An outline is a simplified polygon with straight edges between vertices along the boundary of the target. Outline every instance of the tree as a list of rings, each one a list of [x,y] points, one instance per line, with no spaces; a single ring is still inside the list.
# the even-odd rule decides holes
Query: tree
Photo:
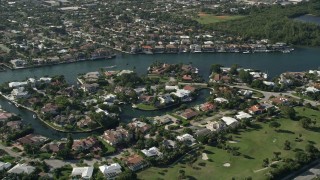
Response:
[[[185,171],[181,169],[179,171],[179,179],[184,179],[185,177]]]
[[[214,73],[220,74],[222,71],[221,69],[222,65],[218,64],[214,64],[212,65],[211,66],[211,72]]]
[[[233,64],[230,69],[229,73],[232,75],[237,75],[238,73],[237,68],[238,70],[238,65],[237,64]]]
[[[301,126],[306,129],[310,128],[312,122],[310,118],[306,117],[302,117],[304,118],[301,118],[299,122],[300,122]]]
[[[283,114],[288,118],[292,119],[293,121],[296,117],[296,110],[295,112],[294,108],[287,106],[283,106],[281,109]]]
[[[66,149],[67,147],[70,151],[72,148],[72,146],[74,142],[74,140],[71,134],[69,133],[67,136],[67,140]]]
[[[284,144],[284,150],[290,150],[291,149],[291,145],[290,141],[286,140]]]
[[[275,121],[273,121],[269,123],[269,127],[274,128],[275,128],[275,130],[281,126],[281,124]]]
[[[278,161],[278,160],[282,159],[279,157],[281,154],[281,152],[273,152],[274,156],[274,160]]]
[[[137,174],[130,170],[127,170],[123,172],[118,175],[117,179],[120,180],[133,180],[137,179]]]
[[[269,159],[267,158],[265,159],[263,159],[263,163],[262,166],[264,167],[268,167],[269,165]]]

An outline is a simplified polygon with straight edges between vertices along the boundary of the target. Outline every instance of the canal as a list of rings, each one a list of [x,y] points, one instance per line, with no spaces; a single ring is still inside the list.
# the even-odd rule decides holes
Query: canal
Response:
[[[10,81],[21,81],[31,77],[37,77],[59,75],[64,75],[69,83],[75,84],[77,75],[81,73],[96,71],[107,66],[116,66],[112,70],[130,69],[135,71],[139,74],[145,74],[149,65],[156,61],[170,63],[190,63],[199,68],[199,73],[206,79],[208,79],[211,64],[221,64],[224,66],[230,66],[233,64],[237,64],[245,68],[259,69],[268,73],[271,78],[285,71],[302,71],[310,69],[318,69],[320,65],[320,48],[301,48],[297,47],[294,52],[288,54],[276,53],[256,53],[252,54],[224,53],[178,54],[140,55],[121,55],[114,59],[94,61],[88,61],[69,64],[64,64],[52,66],[47,66],[33,69],[9,70],[0,73],[0,84]],[[0,99],[0,104],[4,110],[21,115],[25,123],[30,123],[34,128],[36,133],[55,139],[66,137],[66,133],[58,132],[49,128],[37,119],[32,119],[33,113],[10,104],[5,99]],[[172,110],[171,109],[156,111],[142,111],[132,108],[128,105],[122,107],[121,121],[128,122],[133,118],[142,116],[146,117],[160,115]],[[191,106],[205,102],[205,100],[209,93],[209,90],[201,90],[199,97],[187,106]],[[85,137],[93,133],[79,133],[74,135],[75,138]]]

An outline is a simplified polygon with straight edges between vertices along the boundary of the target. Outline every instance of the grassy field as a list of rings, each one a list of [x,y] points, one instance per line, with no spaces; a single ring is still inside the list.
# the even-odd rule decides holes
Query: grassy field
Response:
[[[138,104],[137,103],[137,108],[141,110],[152,111],[152,110],[156,110],[159,109],[151,105],[147,105],[142,103]]]
[[[212,14],[200,13],[199,12],[198,17],[195,18],[195,20],[202,24],[209,24],[221,22],[233,20],[239,19],[245,17],[243,16],[236,15],[232,16],[227,16],[229,15],[221,16],[214,15]]]
[[[204,152],[207,153],[209,160],[203,160],[200,156],[192,166],[181,162],[166,168],[158,168],[152,167],[137,174],[140,179],[177,179],[179,175],[179,170],[183,169],[186,173],[186,176],[191,176],[188,178],[205,179],[209,177],[213,179],[230,179],[234,177],[237,179],[243,179],[250,176],[254,179],[266,179],[265,173],[267,173],[269,169],[263,169],[262,165],[263,159],[268,158],[270,161],[274,157],[273,152],[281,152],[280,157],[293,157],[294,155],[293,149],[297,148],[304,149],[308,141],[313,141],[318,148],[320,148],[319,141],[319,132],[306,130],[300,126],[299,122],[290,120],[283,118],[277,120],[281,125],[277,132],[273,129],[269,127],[268,123],[256,123],[256,127],[251,129],[241,131],[237,134],[232,134],[233,140],[239,143],[227,143],[231,146],[235,146],[240,147],[241,156],[233,156],[224,150],[209,146],[205,146]],[[320,124],[320,112],[309,109],[295,108],[299,116],[306,116],[316,120]],[[283,149],[285,140],[289,140],[291,143],[292,150],[287,151]],[[303,141],[301,142],[295,142],[295,138],[299,137],[301,133]],[[224,167],[223,163],[230,163],[231,167]]]

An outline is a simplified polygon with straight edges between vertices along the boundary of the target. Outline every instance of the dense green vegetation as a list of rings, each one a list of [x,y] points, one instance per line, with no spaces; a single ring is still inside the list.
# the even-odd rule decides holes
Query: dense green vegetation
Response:
[[[207,28],[215,30],[222,31],[234,34],[238,34],[246,39],[254,38],[261,39],[267,38],[274,42],[278,42],[280,41],[296,45],[310,45],[315,46],[320,45],[320,27],[314,24],[308,23],[299,22],[292,19],[301,15],[307,14],[320,15],[320,1],[314,0],[306,3],[302,3],[298,5],[292,5],[284,6],[276,5],[268,7],[259,7],[252,9],[250,15],[240,19],[236,21],[229,21],[217,23],[213,25],[206,25]]]

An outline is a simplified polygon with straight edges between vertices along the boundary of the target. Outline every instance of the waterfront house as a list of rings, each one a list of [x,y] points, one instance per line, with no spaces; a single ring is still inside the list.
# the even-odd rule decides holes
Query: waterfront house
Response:
[[[6,112],[0,109],[0,122],[2,122],[6,121],[14,115],[11,113]]]
[[[171,122],[178,123],[179,121],[178,119],[168,114],[164,114],[166,115],[159,116],[155,116],[154,119],[155,121],[159,122],[159,124],[163,125],[171,123]]]
[[[71,176],[74,177],[80,176],[83,179],[89,179],[87,180],[91,179],[93,172],[93,167],[74,167],[72,171]]]
[[[174,102],[174,100],[171,96],[170,94],[165,94],[158,97],[158,99],[159,99],[161,104],[169,104]]]
[[[29,145],[36,146],[42,144],[48,140],[48,138],[40,135],[30,134],[28,135],[27,135],[16,140],[19,144],[23,146],[25,145]]]
[[[239,122],[234,118],[230,117],[222,117],[221,119],[227,126],[234,127],[237,125],[238,125]]]
[[[130,156],[125,159],[124,160],[125,164],[127,165],[129,169],[133,171],[137,171],[141,169],[143,169],[143,168],[148,166],[148,163],[140,156],[136,154]]]
[[[15,88],[22,87],[28,85],[28,82],[26,81],[24,82],[11,82],[7,85],[11,88]]]
[[[110,164],[109,166],[107,165],[99,166],[99,169],[104,175],[107,179],[113,178],[122,172],[121,167],[119,163],[112,163],[114,164]]]
[[[208,102],[205,103],[200,105],[200,110],[204,112],[207,112],[216,110],[217,106],[215,104]]]
[[[90,116],[85,115],[84,117],[77,122],[77,126],[81,128],[87,128],[95,125],[98,124],[89,117]]]
[[[22,125],[22,121],[10,121],[6,123],[6,126],[10,128],[10,130],[14,131],[18,131],[21,130]]]
[[[193,79],[191,75],[183,75],[182,78],[183,81],[192,81]]]
[[[21,174],[30,174],[34,172],[36,168],[32,166],[30,166],[24,163],[22,164],[18,163],[18,164],[11,168],[8,172],[8,173]]]
[[[154,96],[142,95],[138,97],[140,98],[139,99],[142,103],[147,104],[151,104],[153,101],[155,97]]]
[[[224,103],[228,103],[229,101],[227,99],[219,97],[218,97],[214,99],[214,101],[220,104]]]
[[[190,109],[186,109],[181,115],[181,117],[188,120],[193,118],[194,117],[198,115],[199,114],[195,111],[189,108]]]
[[[30,96],[28,92],[23,90],[25,90],[25,89],[24,87],[20,87],[16,89],[13,89],[11,93],[11,94],[14,99],[27,98]]]
[[[26,67],[24,66],[28,63],[24,60],[18,59],[13,59],[15,60],[10,60],[10,62],[13,66],[13,68],[21,68]]]
[[[128,124],[128,127],[135,130],[136,131],[138,131],[142,133],[146,133],[151,127],[150,125],[140,121],[139,121],[136,120],[132,122]]]
[[[102,136],[103,140],[104,140],[108,143],[113,146],[115,146],[119,143],[125,141],[130,141],[133,136],[132,135],[130,132],[121,127],[117,127],[117,129],[106,130]]]
[[[54,104],[50,103],[48,103],[43,106],[45,107],[42,107],[41,112],[44,114],[48,113],[49,114],[57,114],[58,106]]]
[[[196,88],[192,86],[188,85],[187,85],[183,87],[183,89],[191,92],[191,93],[195,92]]]
[[[191,92],[187,90],[182,89],[178,89],[178,90],[175,91],[177,92],[172,92],[171,94],[181,99],[182,102],[187,102],[192,100],[192,97],[190,96]]]
[[[162,154],[159,150],[159,149],[155,147],[152,147],[148,149],[149,150],[145,149],[141,150],[141,151],[145,156],[150,157],[156,156],[161,157],[162,155]]]

